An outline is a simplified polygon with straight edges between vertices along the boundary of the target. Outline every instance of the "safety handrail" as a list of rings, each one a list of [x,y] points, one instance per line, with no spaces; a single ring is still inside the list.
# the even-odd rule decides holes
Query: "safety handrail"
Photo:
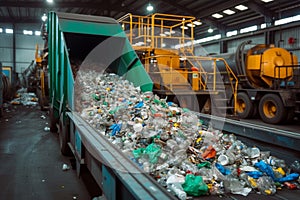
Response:
[[[273,89],[279,89],[281,86],[281,82],[284,81],[284,84],[285,88],[291,87],[296,88],[300,88],[300,85],[289,85],[288,82],[293,80],[294,78],[296,83],[299,83],[300,79],[300,65],[290,65],[286,66],[275,66],[274,69],[274,75],[275,79],[273,87],[275,88]],[[285,69],[285,77],[281,78],[281,74],[282,68]],[[291,76],[287,76],[289,69],[291,69],[293,70],[291,74]],[[296,69],[299,72],[295,73]]]

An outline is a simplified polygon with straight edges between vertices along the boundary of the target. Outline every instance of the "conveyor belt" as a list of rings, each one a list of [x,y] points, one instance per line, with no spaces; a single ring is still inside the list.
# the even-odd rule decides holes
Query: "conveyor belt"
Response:
[[[239,121],[221,117],[215,116],[199,113],[194,113],[199,116],[201,120],[203,120],[204,124],[208,125],[210,124],[213,128],[224,131],[229,132],[246,137],[257,140],[277,145],[283,147],[298,151],[300,151],[300,134],[294,132],[282,130],[265,126]]]
[[[72,120],[79,131],[81,138],[82,142],[87,150],[91,153],[94,158],[112,170],[114,174],[126,188],[131,194],[135,199],[177,199],[164,189],[151,177],[138,167],[132,162],[113,144],[109,141],[104,136],[100,134],[78,115],[77,113],[73,112],[74,113],[69,112],[68,115]],[[104,179],[102,177],[97,177],[100,178]],[[105,179],[108,177],[103,177]]]

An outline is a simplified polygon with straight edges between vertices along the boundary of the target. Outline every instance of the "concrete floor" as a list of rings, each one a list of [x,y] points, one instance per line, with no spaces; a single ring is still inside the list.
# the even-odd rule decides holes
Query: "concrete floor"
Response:
[[[7,113],[5,110],[3,118],[0,118],[0,194],[0,199],[7,200],[12,200],[16,199],[29,200],[35,199],[39,200],[82,199],[87,200],[99,195],[98,191],[94,189],[94,182],[88,178],[89,174],[84,175],[80,178],[77,177],[76,170],[71,169],[65,171],[61,170],[64,163],[71,167],[71,158],[62,156],[59,150],[59,143],[57,134],[52,133],[43,129],[48,126],[49,119],[46,112],[40,111],[38,107],[12,106]],[[47,117],[43,120],[41,116]]]

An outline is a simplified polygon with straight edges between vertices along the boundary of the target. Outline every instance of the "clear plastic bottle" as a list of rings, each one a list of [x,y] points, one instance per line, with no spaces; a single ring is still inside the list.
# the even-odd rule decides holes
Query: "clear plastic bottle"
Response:
[[[267,163],[278,168],[278,167],[285,168],[286,166],[286,165],[285,161],[276,157],[272,156],[270,156],[267,161],[268,161]]]
[[[177,197],[181,200],[186,200],[187,196],[186,191],[185,193],[180,183],[174,183],[168,186],[172,192],[174,192]]]
[[[300,173],[300,162],[297,160],[295,161],[291,164],[291,167],[292,171],[299,173]]]
[[[273,179],[272,181],[271,177],[265,176],[261,176],[263,177],[258,178],[257,182],[257,186],[259,190],[262,194],[268,195],[272,195],[276,193],[276,186],[274,184]]]

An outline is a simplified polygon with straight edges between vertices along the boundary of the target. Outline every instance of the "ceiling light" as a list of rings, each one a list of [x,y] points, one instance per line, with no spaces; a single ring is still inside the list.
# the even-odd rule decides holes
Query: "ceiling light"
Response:
[[[218,13],[216,13],[212,15],[212,17],[216,18],[219,19],[217,18],[222,18],[224,16]]]
[[[248,27],[241,29],[240,28],[240,33],[245,33],[253,31],[256,31],[257,29],[257,25],[252,26]]]
[[[146,11],[153,11],[154,7],[149,3],[146,9],[148,10]]]
[[[237,30],[232,30],[234,31],[230,31],[226,33],[226,36],[229,37],[236,35],[237,35]]]
[[[170,31],[165,31],[164,34],[166,35],[170,35],[175,33],[175,31],[171,30],[173,31],[168,32]]]
[[[208,30],[208,33],[212,33],[213,31],[212,27],[211,29],[210,27]]]
[[[47,19],[47,17],[45,13],[44,13],[42,17],[41,18],[43,22],[44,20],[44,23]]]
[[[2,27],[1,29],[0,27],[0,33],[4,32],[3,31]]]
[[[233,10],[227,9],[222,12],[228,15],[231,15],[235,13]]]
[[[197,25],[191,24],[193,23],[188,23],[187,26],[191,27],[195,27]]]
[[[23,30],[23,34],[26,35],[32,35],[33,33],[33,31]]]
[[[13,29],[5,29],[5,32],[11,34],[13,33]]]
[[[53,0],[47,0],[48,3],[53,3]]]
[[[41,35],[41,31],[35,31],[35,35],[38,36],[40,36]]]
[[[235,6],[235,8],[241,11],[246,10],[249,8],[243,5],[237,5],[239,6]]]
[[[266,3],[274,1],[272,0],[260,0]]]
[[[199,21],[194,21],[192,22],[196,25],[201,25],[203,23]]]
[[[184,26],[179,27],[182,29],[188,29],[188,27]]]

